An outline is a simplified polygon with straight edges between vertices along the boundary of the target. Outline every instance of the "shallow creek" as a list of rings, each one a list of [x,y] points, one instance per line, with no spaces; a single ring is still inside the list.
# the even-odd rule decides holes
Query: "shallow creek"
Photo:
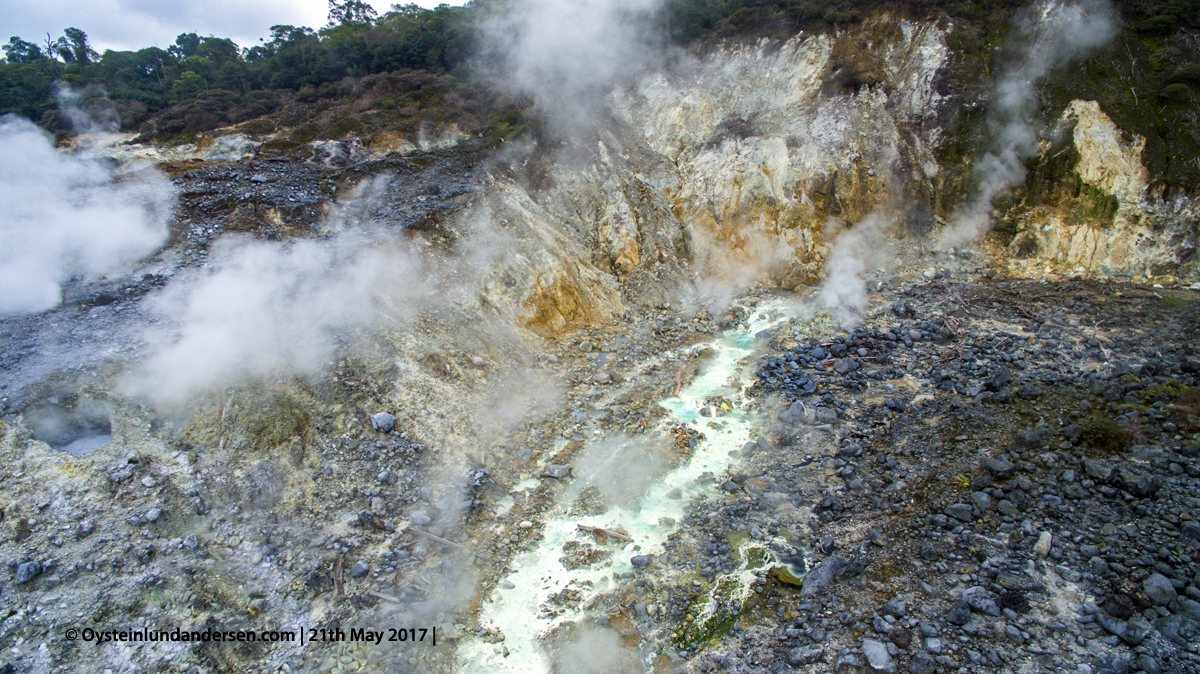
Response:
[[[743,409],[744,398],[740,389],[730,386],[731,379],[744,381],[753,376],[753,362],[742,362],[760,346],[758,334],[785,322],[794,312],[782,300],[770,299],[755,305],[744,325],[728,330],[711,344],[712,351],[697,376],[675,396],[658,402],[669,411],[657,428],[667,443],[665,429],[681,424],[702,431],[705,436],[689,460],[652,482],[642,497],[626,507],[614,506],[601,515],[582,515],[571,513],[568,498],[560,498],[558,504],[546,514],[542,539],[536,548],[519,554],[512,563],[512,571],[485,602],[479,624],[502,631],[506,639],[497,645],[474,637],[459,647],[459,671],[540,674],[552,671],[551,658],[541,639],[558,625],[581,618],[594,596],[614,589],[614,577],[632,572],[631,558],[637,555],[663,555],[665,541],[685,513],[690,498],[716,486],[698,479],[706,473],[720,475],[735,461],[739,451],[750,439],[754,412]],[[595,537],[579,529],[579,525],[623,530],[633,541],[617,545],[610,562],[567,570],[561,562],[567,542],[592,543]],[[713,419],[701,414],[708,398],[723,395],[732,408],[719,418],[715,428],[707,424]],[[566,589],[577,591],[583,597],[576,609],[548,602],[550,597]]]

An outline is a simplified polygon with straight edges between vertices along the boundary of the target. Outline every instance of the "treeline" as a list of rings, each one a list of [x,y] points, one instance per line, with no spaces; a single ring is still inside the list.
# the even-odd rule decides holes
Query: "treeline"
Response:
[[[0,66],[0,114],[13,112],[27,117],[58,133],[72,130],[55,97],[60,82],[84,93],[82,104],[101,102],[124,130],[137,130],[153,116],[174,105],[207,111],[187,122],[154,126],[178,134],[203,130],[206,125],[243,121],[278,109],[283,91],[310,97],[345,79],[396,71],[456,72],[464,68],[483,43],[481,28],[493,13],[502,12],[516,0],[475,0],[464,7],[443,6],[427,10],[414,5],[396,5],[380,17],[364,0],[330,0],[329,24],[320,30],[277,24],[260,45],[245,49],[225,38],[182,34],[171,47],[96,53],[83,30],[68,28],[61,37],[36,44],[14,36],[3,47],[5,57]],[[799,30],[851,24],[880,9],[926,18],[945,16],[999,31],[1012,13],[1030,0],[900,0],[666,0],[656,20],[666,41],[686,45],[709,38],[745,35],[789,35]],[[1117,0],[1127,26],[1142,34],[1163,35],[1200,26],[1200,0]]]
[[[148,47],[137,51],[108,50],[99,55],[90,45],[85,31],[69,27],[60,38],[38,44],[13,36],[3,47],[6,59],[0,65],[0,115],[11,112],[23,115],[54,131],[66,131],[56,95],[59,81],[88,96],[103,94],[113,106],[124,130],[135,130],[154,113],[214,91],[222,91],[222,99],[243,109],[237,117],[249,118],[270,112],[279,98],[268,93],[274,90],[299,90],[352,77],[399,70],[451,71],[463,63],[471,49],[470,9],[445,5],[428,11],[415,5],[398,6],[380,17],[362,0],[331,1],[330,25],[320,30],[286,25],[273,26],[269,37],[262,44],[245,50],[226,38],[181,34],[169,48]]]
[[[672,41],[684,44],[711,37],[730,37],[739,35],[790,34],[802,29],[811,29],[822,25],[837,26],[854,23],[882,9],[920,19],[947,17],[963,22],[988,24],[990,28],[1004,31],[1014,11],[1032,4],[1032,0],[899,0],[885,2],[878,0],[666,0],[668,26]],[[1112,0],[1129,28],[1138,33],[1159,37],[1171,34],[1180,29],[1200,29],[1200,0]]]

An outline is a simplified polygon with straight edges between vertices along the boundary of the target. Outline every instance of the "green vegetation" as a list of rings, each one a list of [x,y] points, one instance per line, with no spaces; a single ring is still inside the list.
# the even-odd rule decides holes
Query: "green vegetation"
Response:
[[[737,577],[721,577],[712,588],[710,593],[698,595],[689,608],[685,618],[673,635],[673,642],[676,647],[691,650],[699,646],[711,643],[728,633],[737,620],[748,612],[748,606],[754,601],[752,596],[742,606],[740,612],[735,612],[730,607],[728,599],[739,594],[740,585]],[[711,613],[707,610],[713,601],[717,601],[717,610]]]
[[[1193,94],[1200,89],[1200,0],[1116,0],[1120,32],[1112,42],[1079,64],[1053,72],[1040,89],[1043,99],[1037,113],[1042,123],[1053,126],[1072,99],[1095,100],[1122,130],[1146,139],[1142,157],[1154,186],[1168,193],[1200,190],[1200,97]],[[1016,12],[1030,4],[1029,0],[964,0],[947,3],[911,0],[885,4],[874,0],[839,2],[814,0],[669,0],[666,24],[673,41],[684,43],[718,37],[790,35],[801,29],[819,30],[852,24],[881,11],[913,19],[940,20],[951,29],[946,39],[951,52],[947,81],[965,100],[987,101],[998,58]],[[1006,199],[1008,206],[1019,206],[1017,212],[1042,205],[1069,204],[1068,212],[1097,226],[1111,225],[1119,204],[1116,198],[1080,181],[1072,172],[1077,159],[1072,152],[1051,152],[1028,161],[1029,181]],[[943,178],[943,195],[933,210],[944,218],[969,195],[972,181],[968,160],[988,145],[994,130],[988,126],[987,105],[967,105],[947,112],[945,140],[936,152],[947,171]]]
[[[1165,395],[1170,399],[1174,399],[1189,388],[1177,379],[1170,379],[1163,382],[1159,382],[1147,388],[1141,392],[1141,397],[1148,402],[1152,402],[1160,395]]]
[[[802,587],[804,575],[797,576],[792,571],[789,565],[780,563],[771,567],[771,572],[775,579],[782,584],[797,587]]]
[[[330,25],[318,31],[287,25],[272,26],[270,37],[261,45],[242,50],[229,39],[182,33],[168,50],[151,47],[135,51],[109,51],[97,55],[84,32],[73,27],[44,47],[14,36],[4,45],[5,61],[0,64],[0,113],[20,114],[57,133],[72,131],[54,96],[60,82],[81,90],[78,103],[95,117],[118,117],[123,130],[135,130],[151,116],[173,106],[180,108],[156,134],[167,135],[205,130],[275,112],[282,104],[281,92],[295,92],[298,98],[319,99],[319,88],[349,78],[394,71],[450,71],[461,65],[471,50],[472,35],[470,9],[445,5],[428,11],[413,5],[399,6],[377,19],[369,5],[353,0],[331,3]]]
[[[295,436],[305,437],[312,417],[310,410],[303,402],[288,392],[259,390],[252,387],[245,392],[246,400],[235,400],[243,405],[240,415],[240,420],[244,426],[248,438],[255,438],[257,449],[269,449],[282,445]]]
[[[1126,142],[1137,136],[1146,141],[1141,154],[1153,187],[1168,194],[1200,190],[1200,100],[1190,94],[1200,85],[1200,40],[1195,33],[1200,2],[1183,3],[1119,1],[1119,34],[1089,58],[1052,72],[1039,87],[1038,121],[1047,129],[1054,127],[1072,100],[1094,100],[1126,135]],[[1060,207],[1073,218],[1101,227],[1111,224],[1119,203],[1113,196],[1083,182],[1073,173],[1077,160],[1068,134],[1054,139],[1050,150],[1025,162],[1028,173],[1025,185],[995,203],[1003,213],[1013,208],[1012,217],[1039,206]],[[1011,10],[997,11],[994,6],[980,4],[976,13],[952,4],[946,10],[958,19],[947,39],[952,51],[948,77],[967,101],[976,89],[980,100],[986,100],[996,70],[994,62],[1011,24]],[[946,140],[936,153],[948,171],[944,179],[950,197],[936,210],[944,216],[969,195],[971,182],[969,158],[988,146],[995,129],[989,127],[986,105],[953,112],[947,120]],[[1016,230],[1002,221],[996,231],[1011,238]]]
[[[489,75],[499,74],[504,65],[489,51],[481,27],[518,0],[476,0],[466,7],[398,5],[380,16],[362,0],[330,0],[329,24],[321,29],[277,24],[261,44],[245,49],[224,38],[184,33],[170,47],[96,53],[83,30],[67,27],[62,36],[39,44],[14,36],[3,46],[5,58],[0,64],[0,114],[16,112],[64,136],[73,131],[55,96],[60,82],[78,91],[75,102],[96,118],[118,120],[124,131],[142,131],[146,140],[188,139],[210,129],[275,115],[287,126],[289,105],[334,105],[365,94],[373,97],[370,110],[401,116],[420,112],[424,119],[445,118],[449,109],[465,110],[476,119],[469,126],[503,139],[529,128],[516,101],[468,109],[463,100],[479,97]],[[1169,189],[1200,189],[1200,98],[1192,94],[1200,87],[1200,0],[1118,0],[1123,30],[1114,42],[1080,66],[1056,74],[1046,81],[1042,120],[1052,122],[1072,98],[1095,99],[1122,129],[1146,138],[1144,158],[1153,180]],[[787,37],[801,30],[839,30],[881,12],[912,19],[937,20],[947,27],[952,56],[946,83],[966,99],[985,99],[995,70],[993,61],[1015,14],[1030,0],[958,0],[949,3],[915,0],[668,0],[649,24],[663,42],[692,46],[726,38]],[[967,106],[948,111],[946,140],[937,152],[948,170],[942,190],[950,197],[933,208],[944,216],[969,189],[970,177],[966,161],[987,143],[986,106]],[[1024,205],[1033,207],[1043,199],[1079,198],[1086,202],[1088,218],[1110,220],[1117,202],[1086,185],[1072,184],[1073,194],[1040,193]],[[835,84],[844,89],[873,84],[872,74],[839,67]],[[360,82],[384,74],[401,77],[413,74],[419,85],[376,89]],[[1069,174],[1072,161],[1030,168],[1045,181]],[[355,132],[355,128],[321,129],[317,138]],[[487,62],[490,74],[467,68]],[[277,141],[285,145],[305,142],[292,138]]]
[[[1154,404],[1165,404],[1164,409],[1171,413],[1174,420],[1184,431],[1194,430],[1200,426],[1200,388],[1189,386],[1176,379],[1168,379],[1148,387],[1141,392],[1140,397],[1147,405]],[[1167,296],[1164,300],[1170,299],[1176,296]],[[1189,301],[1177,298],[1180,302]]]
[[[1093,449],[1105,452],[1115,452],[1124,450],[1130,445],[1132,437],[1129,431],[1118,424],[1107,416],[1094,415],[1082,422],[1082,433],[1083,437]]]
[[[1181,428],[1188,431],[1193,431],[1200,428],[1200,395],[1200,388],[1192,387],[1185,387],[1175,399],[1172,410]]]
[[[915,19],[952,18],[956,27],[951,39],[951,49],[973,52],[986,62],[990,50],[982,48],[1002,38],[1009,26],[1013,13],[1029,5],[1029,0],[960,0],[944,3],[927,0],[904,0],[884,3],[879,0],[667,0],[663,26],[674,43],[686,43],[710,37],[730,37],[742,35],[791,34],[799,30],[852,24],[880,11]],[[1181,30],[1200,28],[1200,2],[1192,0],[1118,0],[1115,4],[1130,29],[1149,38],[1171,36]]]

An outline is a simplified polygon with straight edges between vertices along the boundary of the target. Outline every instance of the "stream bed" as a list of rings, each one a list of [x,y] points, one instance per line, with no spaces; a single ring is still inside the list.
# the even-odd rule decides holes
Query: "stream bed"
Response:
[[[459,646],[459,671],[541,674],[553,671],[551,656],[542,639],[560,625],[583,618],[594,596],[614,589],[616,580],[634,572],[633,557],[644,563],[665,553],[663,544],[685,514],[690,499],[715,485],[700,479],[704,474],[719,475],[737,460],[744,445],[750,441],[755,412],[745,409],[743,391],[730,385],[731,380],[745,381],[755,365],[744,361],[761,345],[760,334],[792,318],[795,311],[780,299],[768,299],[753,307],[745,324],[727,331],[711,344],[712,350],[696,377],[674,396],[658,402],[669,412],[657,426],[663,442],[668,442],[664,429],[681,425],[703,432],[705,437],[688,460],[651,482],[642,495],[613,506],[601,515],[583,515],[572,512],[569,498],[562,498],[544,517],[543,537],[536,548],[519,554],[512,563],[512,570],[484,603],[479,624],[503,632],[505,641],[494,644],[475,637]],[[632,540],[617,548],[609,563],[586,565],[570,570],[562,565],[564,546],[573,541],[590,544],[593,536],[580,529],[580,525],[624,532]],[[729,405],[718,418],[701,414],[713,396],[723,396]],[[573,607],[548,603],[551,597],[566,590],[582,599]]]

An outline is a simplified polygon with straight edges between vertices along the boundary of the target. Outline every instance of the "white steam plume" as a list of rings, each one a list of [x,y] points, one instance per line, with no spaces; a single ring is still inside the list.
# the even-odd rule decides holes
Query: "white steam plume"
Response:
[[[139,371],[124,382],[131,393],[148,396],[160,402],[178,403],[197,390],[279,372],[311,373],[320,369],[336,351],[342,331],[369,327],[381,319],[400,317],[427,293],[422,266],[415,253],[395,243],[381,241],[362,232],[347,231],[326,239],[294,241],[284,245],[240,239],[223,239],[214,247],[211,264],[191,278],[177,279],[152,301],[151,307],[171,328],[151,337],[152,352]]]
[[[1014,31],[1015,52],[1019,50],[1021,58],[1007,65],[995,86],[989,114],[995,137],[995,149],[979,159],[974,169],[978,184],[975,198],[955,212],[940,237],[939,248],[944,249],[968,243],[989,229],[992,199],[1024,181],[1026,172],[1022,161],[1038,152],[1038,129],[1032,118],[1036,101],[1036,83],[1053,70],[1107,43],[1116,34],[1107,0],[1086,0],[1068,4],[1058,0],[1051,0],[1038,3],[1019,18]]]
[[[605,437],[591,443],[574,458],[573,474],[588,486],[596,488],[610,505],[628,508],[634,507],[653,481],[657,478],[664,465],[662,441],[642,436],[622,436]]]
[[[51,138],[29,121],[12,115],[0,119],[0,315],[40,312],[56,307],[61,300],[61,285],[73,276],[95,278],[127,270],[133,263],[158,249],[167,240],[167,223],[175,203],[175,191],[166,176],[152,169],[118,171],[100,160],[64,154],[54,149]]]
[[[877,265],[884,254],[884,242],[891,223],[883,214],[877,212],[869,215],[854,226],[838,235],[826,263],[827,276],[820,289],[820,298],[826,308],[842,327],[847,329],[857,324],[866,305],[867,292],[865,274],[868,268]]]
[[[601,100],[619,82],[650,64],[657,53],[650,20],[662,4],[662,0],[515,0],[485,25],[491,45],[509,63],[508,84],[515,93],[529,96],[560,130],[589,127]]]
[[[92,106],[90,110],[85,108],[88,90],[77,90],[64,83],[59,83],[55,90],[55,96],[60,109],[67,117],[76,132],[82,134],[116,134],[120,128],[120,121],[115,109],[106,98],[101,99],[109,105]]]
[[[737,240],[717,240],[709,228],[696,224],[691,230],[691,245],[697,276],[680,285],[674,294],[684,314],[689,315],[703,310],[715,314],[725,313],[733,304],[733,299],[756,283],[767,282],[781,270],[791,264],[796,255],[784,240],[765,231],[746,228],[739,231]]]
[[[697,226],[692,228],[691,246],[694,252],[694,264],[699,273],[696,278],[683,284],[675,294],[685,315],[702,310],[715,314],[724,313],[734,303],[734,298],[755,283],[767,281],[781,268],[788,265],[795,255],[785,241],[764,231],[742,231],[737,241],[721,241],[714,239],[707,227]]]
[[[647,671],[639,661],[639,651],[624,646],[618,633],[608,629],[586,626],[574,628],[565,636],[568,641],[553,651],[554,671],[558,674],[630,674]]]

